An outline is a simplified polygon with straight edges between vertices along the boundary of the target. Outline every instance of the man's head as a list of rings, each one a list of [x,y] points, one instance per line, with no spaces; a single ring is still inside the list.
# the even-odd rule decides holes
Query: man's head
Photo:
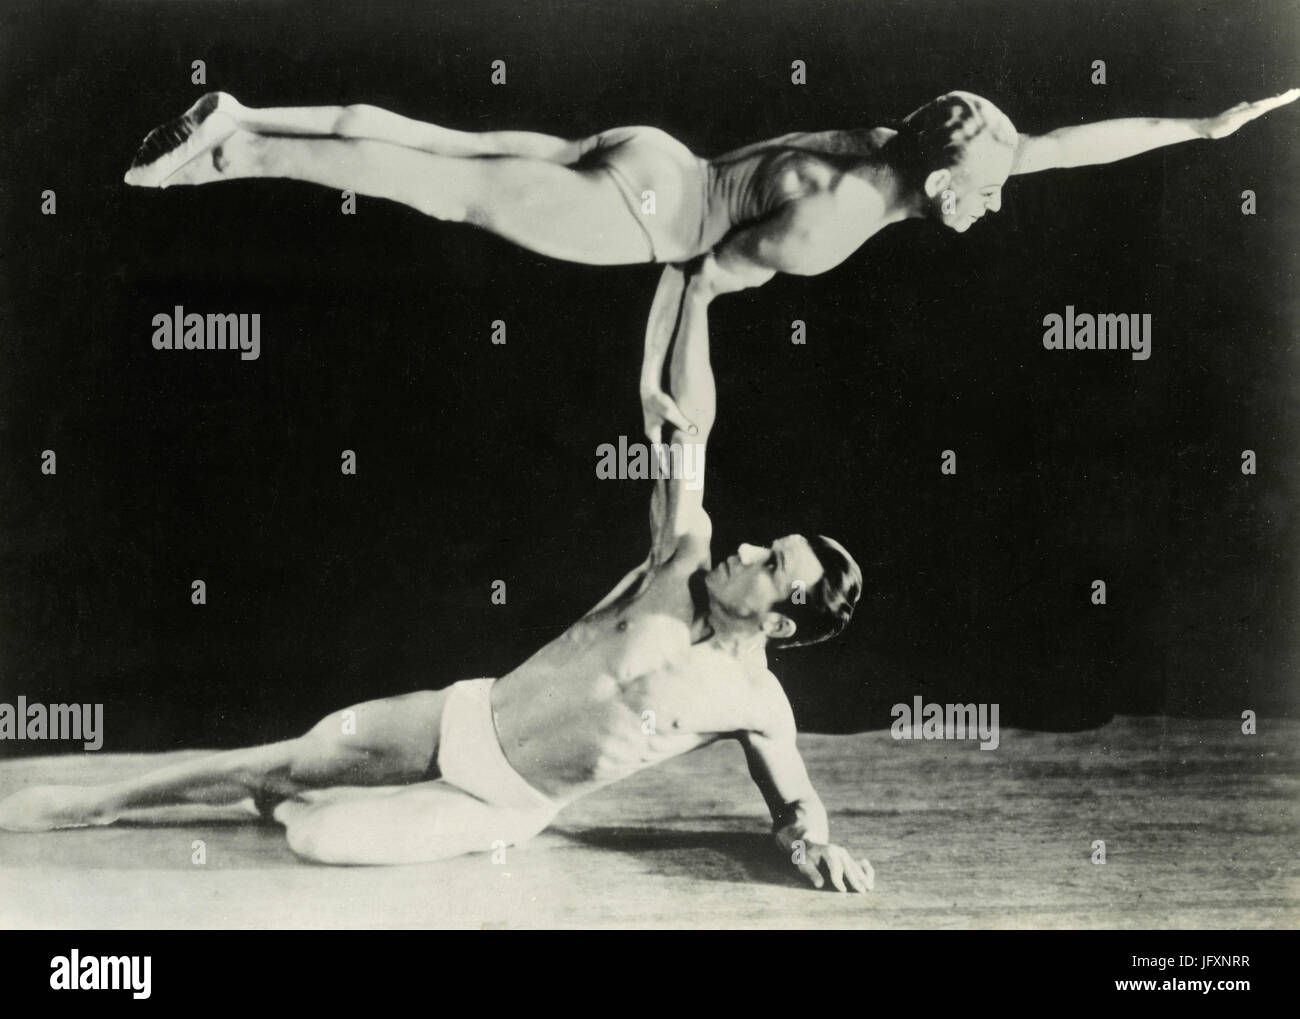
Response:
[[[1001,205],[1001,190],[1010,174],[1020,138],[1008,117],[991,102],[969,92],[953,91],[934,99],[906,116],[892,145],[907,183],[921,193],[923,214],[959,232],[964,232],[988,211],[997,211]]]
[[[774,541],[770,547],[741,544],[736,552],[717,564],[705,577],[712,613],[717,621],[727,620],[751,625],[763,632],[776,647],[802,646],[826,640],[842,631],[852,616],[862,588],[862,575],[859,566],[839,543],[822,536],[787,535]]]

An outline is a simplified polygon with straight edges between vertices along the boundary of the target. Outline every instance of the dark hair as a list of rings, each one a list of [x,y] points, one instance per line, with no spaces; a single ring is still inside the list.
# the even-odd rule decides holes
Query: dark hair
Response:
[[[898,126],[898,133],[886,143],[892,160],[907,176],[910,182],[918,186],[932,171],[957,167],[971,144],[978,138],[986,135],[999,144],[1014,148],[1018,143],[1018,135],[1010,119],[990,101],[968,92],[952,91],[934,99],[908,114]]]
[[[796,626],[796,633],[789,638],[773,638],[772,647],[783,648],[805,646],[828,640],[843,631],[851,619],[862,589],[862,574],[858,565],[843,546],[831,539],[818,535],[805,538],[825,571],[823,577],[805,593],[806,597],[801,604],[790,599],[772,608],[792,620]]]

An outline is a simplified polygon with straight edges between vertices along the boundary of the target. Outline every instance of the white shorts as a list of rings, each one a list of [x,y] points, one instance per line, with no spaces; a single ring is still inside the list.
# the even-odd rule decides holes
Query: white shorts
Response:
[[[512,845],[525,842],[549,825],[562,806],[533,787],[509,764],[501,747],[491,707],[491,690],[495,678],[462,680],[448,688],[442,711],[437,762],[440,779],[501,812],[501,821]]]

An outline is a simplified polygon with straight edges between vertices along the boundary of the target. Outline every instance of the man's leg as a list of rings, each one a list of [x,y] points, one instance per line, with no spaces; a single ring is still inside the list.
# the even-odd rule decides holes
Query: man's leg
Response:
[[[429,781],[395,789],[375,790],[328,790],[296,800],[287,800],[275,809],[275,818],[285,825],[288,844],[300,857],[320,863],[385,865],[422,863],[525,842],[549,823],[550,817],[526,817],[488,804],[443,781]]]
[[[441,156],[379,141],[272,136],[237,130],[209,151],[201,154],[167,179],[166,184],[198,184],[252,177],[293,179],[400,202],[438,219],[475,224],[538,254],[594,265],[646,263],[652,257],[646,237],[614,181],[600,169],[576,170],[543,160],[507,156],[471,159]]]
[[[135,779],[95,786],[33,786],[19,791],[0,801],[0,829],[28,832],[114,823],[132,810],[191,803],[229,805],[250,798],[273,777],[286,771],[296,740],[204,756],[200,759],[157,769]]]
[[[583,154],[583,143],[541,133],[522,131],[466,132],[412,119],[369,104],[338,106],[268,108],[256,109],[245,107],[227,94],[221,92],[218,108],[230,114],[241,128],[260,134],[298,135],[380,141],[447,157],[520,156],[567,165],[576,161]]]
[[[0,802],[0,827],[18,831],[41,831],[53,828],[109,824],[136,810],[191,803],[227,805],[250,799],[271,802],[307,789],[335,786],[381,786],[425,780],[436,757],[444,691],[422,691],[401,696],[366,702],[326,717],[301,738],[250,748],[228,751],[161,768],[136,778],[99,786],[43,786],[23,790]]]

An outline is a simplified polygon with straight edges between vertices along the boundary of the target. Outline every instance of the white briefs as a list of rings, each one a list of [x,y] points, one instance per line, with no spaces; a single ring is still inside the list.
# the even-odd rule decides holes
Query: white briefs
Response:
[[[530,785],[508,762],[501,747],[491,707],[491,691],[495,678],[461,680],[448,688],[442,710],[437,764],[441,779],[502,812],[502,823],[508,829],[509,841],[518,844],[528,840],[550,824],[562,806]]]

